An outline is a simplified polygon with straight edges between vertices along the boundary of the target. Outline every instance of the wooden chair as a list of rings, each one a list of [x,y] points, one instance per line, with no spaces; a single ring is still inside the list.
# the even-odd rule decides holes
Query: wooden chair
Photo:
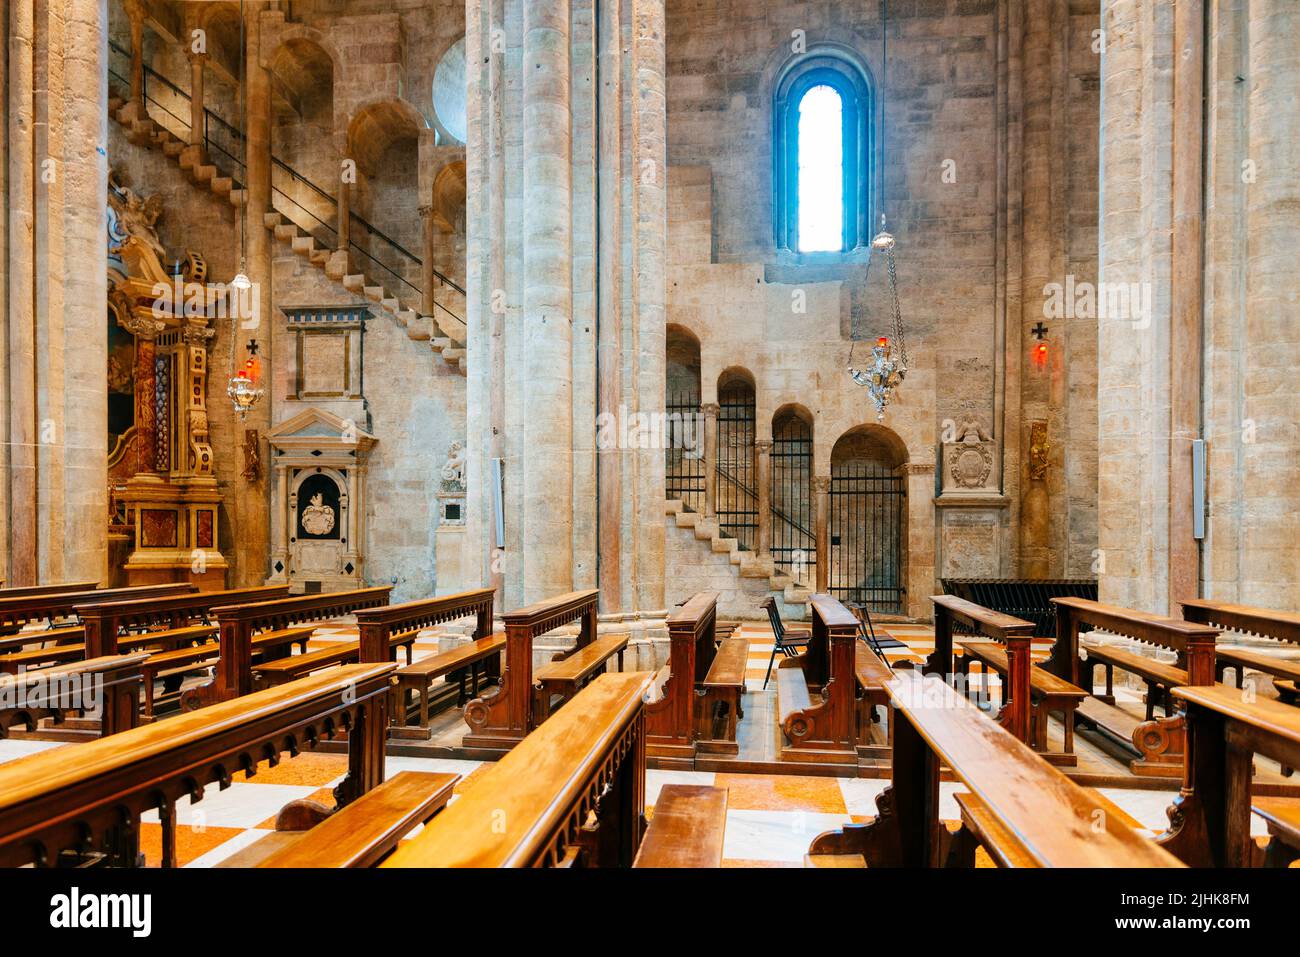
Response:
[[[773,631],[774,643],[765,678],[763,688],[766,690],[778,649],[786,658],[793,657],[799,653],[799,649],[805,648],[811,637],[811,627],[798,625],[787,628],[782,621],[774,599],[770,596],[763,599],[760,605],[767,613]]]
[[[883,639],[876,635],[869,608],[865,603],[851,602],[844,602],[845,606],[857,617],[860,623],[859,635],[881,659],[885,659],[885,649],[907,648],[907,644],[887,634]]]

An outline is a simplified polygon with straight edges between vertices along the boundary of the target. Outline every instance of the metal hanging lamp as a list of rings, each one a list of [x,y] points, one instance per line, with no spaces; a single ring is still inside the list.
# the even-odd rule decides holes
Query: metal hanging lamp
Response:
[[[239,418],[243,420],[263,396],[265,391],[258,381],[257,347],[255,340],[248,344],[249,357],[239,369],[235,370],[235,344],[239,331],[240,309],[232,302],[230,310],[231,331],[229,368],[231,372],[226,391]],[[248,187],[247,126],[247,54],[245,37],[244,2],[240,1],[240,62],[241,68],[240,91],[241,158],[245,191]],[[246,273],[246,231],[247,203],[240,206],[240,268],[229,285],[240,295],[238,301],[242,301],[242,295],[253,287]]]

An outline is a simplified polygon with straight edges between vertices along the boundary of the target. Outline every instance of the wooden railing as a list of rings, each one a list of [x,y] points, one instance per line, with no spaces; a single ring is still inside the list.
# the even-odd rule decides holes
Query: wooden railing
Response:
[[[994,611],[953,595],[938,595],[930,597],[935,609],[935,648],[926,665],[925,673],[939,675],[948,682],[953,672],[952,641],[954,621],[970,631],[985,636],[1006,647],[1008,674],[999,720],[1017,739],[1027,743],[1030,739],[1031,684],[1030,642],[1036,626],[1031,622]]]
[[[191,714],[140,727],[76,747],[73,758],[62,748],[0,765],[0,866],[68,864],[65,854],[82,864],[101,856],[105,863],[132,866],[139,861],[139,820],[146,811],[159,810],[163,827],[162,864],[176,865],[175,810],[180,799],[201,800],[209,783],[227,787],[238,771],[254,771],[263,762],[277,763],[283,751],[292,755],[343,729],[349,733],[349,775],[334,793],[341,807],[383,781],[389,683],[395,664],[346,666]]]
[[[443,596],[358,611],[355,615],[360,635],[360,661],[378,663],[391,661],[390,639],[392,635],[472,616],[476,616],[475,639],[486,637],[492,633],[493,589],[484,588]]]
[[[574,697],[573,701],[517,745],[413,839],[403,843],[381,866],[386,868],[584,866],[631,866],[644,831],[645,777],[645,730],[643,698],[654,680],[650,672],[625,672],[601,675]]]
[[[1197,599],[1180,601],[1185,621],[1209,625],[1228,630],[1265,637],[1292,644],[1300,645],[1300,613],[1264,609],[1237,604]]]
[[[98,589],[100,584],[96,581],[85,581],[68,583],[28,586],[19,586],[4,588],[0,588],[0,599],[51,595],[68,592],[86,592]]]
[[[493,692],[469,702],[465,709],[465,719],[470,729],[463,742],[466,747],[481,747],[491,749],[509,749],[535,728],[532,647],[533,639],[552,630],[576,621],[581,623],[575,651],[593,642],[596,635],[596,614],[599,591],[593,589],[569,593],[503,614],[506,634],[505,664],[500,682]]]
[[[0,630],[13,629],[30,623],[69,617],[77,605],[84,604],[193,593],[198,589],[191,583],[172,583],[115,589],[94,589],[81,592],[68,592],[10,597],[0,597]]]
[[[118,654],[118,639],[124,631],[183,627],[197,618],[208,619],[213,608],[231,604],[264,601],[288,596],[288,585],[278,585],[218,591],[207,591],[174,596],[151,597],[80,604],[74,609],[85,630],[86,658]]]
[[[716,653],[715,635],[717,592],[700,592],[674,610],[667,620],[670,642],[669,676],[662,689],[662,697],[646,706],[647,747],[651,755],[669,757],[693,757],[695,752],[693,731],[696,702],[695,685],[705,677]]]
[[[188,690],[181,697],[182,710],[189,710],[249,694],[253,689],[252,660],[252,639],[255,634],[354,613],[361,610],[387,604],[392,585],[350,591],[297,596],[270,601],[213,608],[219,628],[220,659],[214,680]]]

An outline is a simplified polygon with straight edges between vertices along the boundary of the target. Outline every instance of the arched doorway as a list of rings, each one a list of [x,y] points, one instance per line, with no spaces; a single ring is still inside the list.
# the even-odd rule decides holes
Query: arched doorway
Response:
[[[703,455],[704,441],[701,411],[700,342],[688,329],[669,323],[666,332],[666,384],[667,448],[665,452],[665,489],[668,500],[681,500],[689,511],[703,512],[705,506],[706,466]]]
[[[906,463],[906,450],[895,434],[879,426],[861,426],[841,436],[832,450],[829,501],[829,592],[840,600],[863,604],[875,612],[903,614],[906,610],[906,478],[901,467]]]
[[[742,550],[754,550],[757,541],[758,519],[755,449],[755,383],[748,373],[741,370],[727,370],[719,377],[716,467],[716,514],[722,536],[735,538]]]
[[[801,582],[812,581],[816,554],[815,519],[812,501],[813,427],[811,415],[799,406],[787,406],[778,410],[773,419],[772,429],[770,501],[771,552],[775,566]]]

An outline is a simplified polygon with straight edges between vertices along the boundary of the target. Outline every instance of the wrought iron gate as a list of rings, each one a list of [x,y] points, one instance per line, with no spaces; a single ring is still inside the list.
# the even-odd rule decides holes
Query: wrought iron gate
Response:
[[[735,380],[720,388],[717,434],[716,512],[722,535],[736,538],[742,550],[755,549],[758,521],[754,454],[755,440],[755,400],[753,386],[742,380]]]
[[[891,468],[882,464],[855,462],[832,466],[830,494],[830,564],[828,580],[830,593],[840,600],[865,604],[874,612],[902,613],[904,609],[902,574],[902,523],[906,492],[904,477],[894,475]]]
[[[681,500],[690,511],[703,512],[705,500],[706,464],[703,455],[704,449],[703,420],[698,393],[687,393],[668,395],[667,447],[665,457],[666,498]]]
[[[811,580],[816,551],[811,490],[813,443],[811,426],[798,416],[792,414],[774,423],[771,462],[770,518],[771,524],[771,553],[776,566],[803,581]]]

